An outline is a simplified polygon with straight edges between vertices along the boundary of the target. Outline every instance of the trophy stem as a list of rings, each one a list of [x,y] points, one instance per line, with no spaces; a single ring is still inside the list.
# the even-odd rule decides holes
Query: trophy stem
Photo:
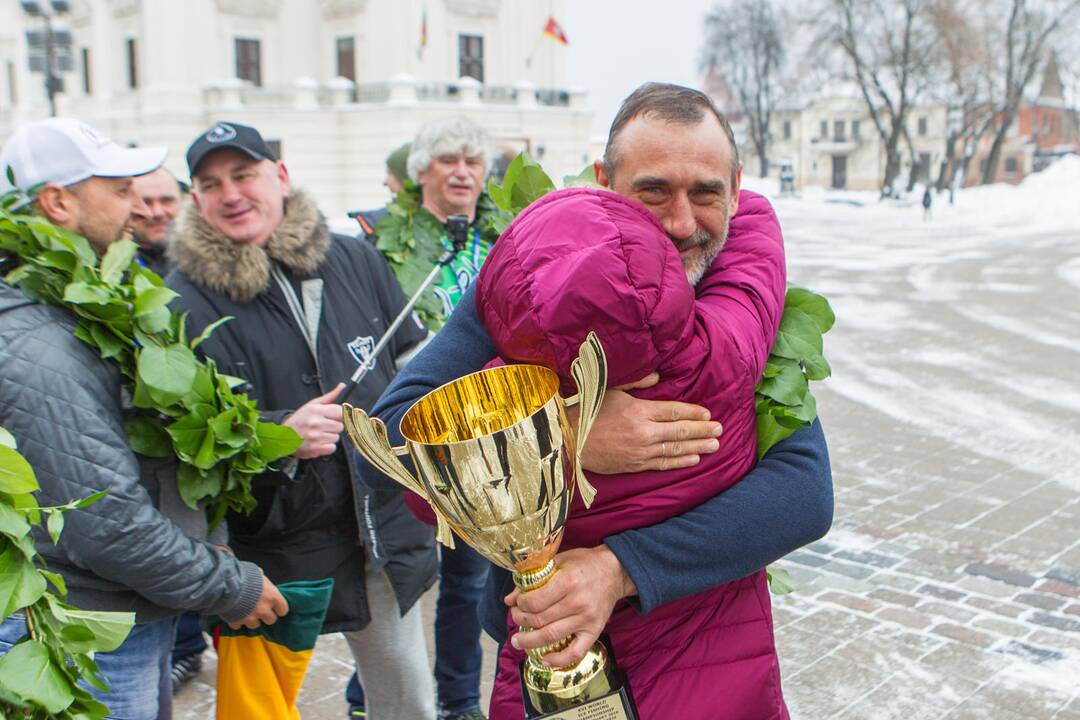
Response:
[[[513,571],[513,580],[516,586],[523,592],[528,592],[542,587],[556,572],[556,568],[553,558],[543,566],[537,570],[529,571]]]
[[[528,651],[523,674],[531,696],[535,694],[534,704],[541,705],[559,701],[573,703],[579,701],[579,697],[589,689],[595,691],[593,680],[604,673],[607,664],[607,651],[601,643],[595,643],[583,659],[572,665],[552,669],[544,665],[544,655],[565,649],[573,641],[574,635],[569,635],[548,645]],[[538,569],[531,571],[513,572],[513,579],[516,586],[524,593],[533,591],[545,585],[558,570],[553,559]],[[605,692],[611,689],[609,681],[601,680]],[[523,627],[522,632],[532,629]]]

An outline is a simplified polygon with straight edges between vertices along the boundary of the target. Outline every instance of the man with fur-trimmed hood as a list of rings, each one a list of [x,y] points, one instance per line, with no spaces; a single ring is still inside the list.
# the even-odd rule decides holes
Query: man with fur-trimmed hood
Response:
[[[424,339],[427,330],[409,321],[401,326],[384,354],[372,358],[371,350],[407,301],[387,263],[371,244],[331,234],[313,199],[291,187],[288,172],[254,128],[222,121],[198,137],[187,151],[194,200],[180,215],[170,253],[176,266],[167,283],[181,294],[175,309],[189,312],[188,329],[193,335],[222,317],[233,316],[198,348],[225,373],[245,379],[265,418],[292,427],[304,440],[290,465],[255,482],[256,509],[249,515],[233,514],[227,518],[232,546],[238,556],[258,563],[275,583],[333,577],[336,585],[322,632],[343,631],[361,672],[372,717],[434,718],[433,695],[418,600],[435,579],[436,559],[432,532],[411,516],[398,493],[367,490],[340,440],[343,429],[338,394],[359,363],[368,363],[370,370],[349,401],[368,410],[397,371],[394,363]]]

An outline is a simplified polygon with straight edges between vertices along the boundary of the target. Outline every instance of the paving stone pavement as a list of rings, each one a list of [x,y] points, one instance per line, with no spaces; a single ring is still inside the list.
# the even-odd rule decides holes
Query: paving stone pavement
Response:
[[[792,279],[827,293],[839,319],[825,341],[835,376],[815,392],[830,445],[836,497],[835,525],[826,538],[788,556],[780,564],[791,572],[797,592],[774,600],[776,633],[785,693],[793,719],[1080,720],[1080,448],[1080,417],[1072,368],[1080,367],[1080,342],[1064,328],[1080,319],[1078,308],[1063,309],[1057,298],[1076,295],[1055,268],[1073,261],[1079,232],[1047,237],[1010,226],[989,237],[971,237],[955,226],[923,228],[913,221],[892,227],[845,219],[859,210],[831,209],[815,217],[789,213],[776,203],[785,225]],[[1061,384],[1061,395],[1039,405],[1032,392],[1043,381]]]
[[[835,523],[827,537],[781,560],[799,589],[773,602],[785,697],[795,720],[1080,720],[1080,394],[1073,374],[1080,365],[1080,305],[1060,300],[1077,294],[1055,270],[1073,262],[1080,232],[1052,235],[1028,233],[1020,222],[985,236],[948,224],[904,223],[872,209],[776,202],[787,240],[790,279],[827,293],[840,319],[826,341],[835,376],[815,390],[830,446],[836,494]],[[329,636],[319,644],[300,705],[304,718],[342,718],[341,692],[350,670],[344,642]],[[212,672],[209,668],[178,697],[176,718],[212,717]]]

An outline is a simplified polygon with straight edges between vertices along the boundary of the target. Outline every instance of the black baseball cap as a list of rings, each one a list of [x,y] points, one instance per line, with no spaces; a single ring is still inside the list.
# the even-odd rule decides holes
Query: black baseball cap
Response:
[[[186,157],[190,175],[194,177],[197,167],[206,156],[215,151],[227,148],[239,150],[254,159],[276,161],[276,156],[256,129],[248,126],[230,122],[218,122],[207,131],[199,135],[187,150]]]

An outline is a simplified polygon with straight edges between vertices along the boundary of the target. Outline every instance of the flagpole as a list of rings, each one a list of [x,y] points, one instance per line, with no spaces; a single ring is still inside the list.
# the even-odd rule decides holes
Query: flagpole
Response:
[[[541,32],[539,37],[534,40],[534,45],[531,52],[526,60],[526,68],[531,71],[532,67],[532,62],[534,58],[537,48],[541,38],[543,37],[543,33]]]

